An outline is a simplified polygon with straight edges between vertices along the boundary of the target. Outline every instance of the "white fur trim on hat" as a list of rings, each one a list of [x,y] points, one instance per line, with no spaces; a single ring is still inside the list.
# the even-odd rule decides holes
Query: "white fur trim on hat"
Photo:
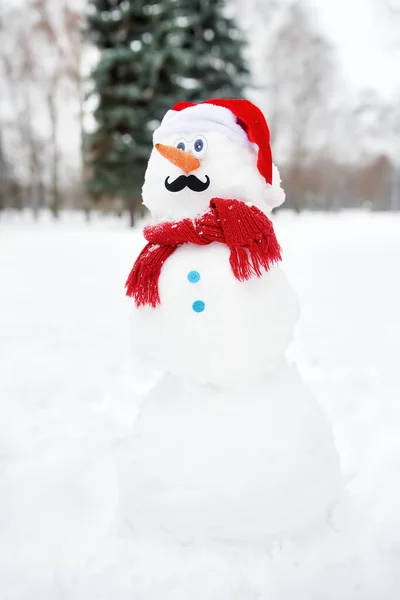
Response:
[[[235,115],[227,108],[205,103],[188,107],[180,111],[169,110],[164,117],[159,127],[154,131],[153,138],[154,144],[162,141],[163,136],[173,133],[191,132],[198,133],[209,131],[217,131],[222,133],[236,143],[251,144],[243,128],[237,123]]]

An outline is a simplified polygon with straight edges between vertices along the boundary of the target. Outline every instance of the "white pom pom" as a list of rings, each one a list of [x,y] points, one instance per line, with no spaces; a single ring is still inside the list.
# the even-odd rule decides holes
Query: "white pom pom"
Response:
[[[272,184],[267,184],[265,195],[265,201],[269,208],[271,210],[276,207],[281,205],[285,199],[285,193],[281,185],[281,178],[278,169],[274,163],[273,165]]]

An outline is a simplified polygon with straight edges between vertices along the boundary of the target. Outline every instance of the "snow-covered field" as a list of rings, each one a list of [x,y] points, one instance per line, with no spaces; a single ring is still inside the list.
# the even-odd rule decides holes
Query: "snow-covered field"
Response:
[[[135,421],[141,394],[151,386],[154,376],[133,364],[129,344],[130,301],[124,297],[124,282],[142,242],[140,230],[130,231],[124,221],[101,217],[86,225],[80,215],[68,215],[56,224],[46,217],[34,224],[28,216],[6,215],[0,222],[0,600],[98,600],[143,598],[135,587],[135,557],[131,550],[134,535],[119,513],[118,463]],[[275,218],[275,228],[284,250],[284,269],[299,294],[303,314],[290,355],[331,419],[349,492],[370,523],[369,550],[363,558],[366,581],[360,576],[354,588],[352,554],[346,567],[349,575],[346,588],[346,569],[341,569],[341,581],[327,577],[325,593],[312,590],[313,568],[318,562],[319,548],[316,540],[312,564],[309,551],[307,573],[293,589],[270,586],[267,594],[249,595],[238,587],[231,600],[327,600],[397,600],[400,595],[400,349],[400,215],[359,213],[293,215],[282,211]],[[269,555],[266,570],[287,580],[294,576],[288,565],[301,571],[301,554],[282,546]],[[160,561],[160,571],[168,557],[151,554],[149,560]],[[162,589],[152,600],[163,600]]]

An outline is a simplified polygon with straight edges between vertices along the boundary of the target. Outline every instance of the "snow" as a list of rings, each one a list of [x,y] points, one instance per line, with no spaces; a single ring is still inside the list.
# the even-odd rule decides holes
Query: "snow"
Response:
[[[342,492],[339,461],[329,423],[302,381],[295,367],[282,361],[264,380],[243,387],[227,388],[200,385],[189,379],[168,375],[162,378],[145,398],[129,445],[125,450],[125,464],[120,479],[120,494],[122,510],[136,532],[146,538],[152,531],[156,535],[168,536],[185,544],[214,541],[269,544],[273,541],[309,535],[325,524]]]
[[[398,600],[400,587],[400,490],[397,482],[400,465],[398,341],[400,337],[398,264],[400,256],[400,215],[360,213],[294,215],[283,211],[274,217],[276,231],[284,250],[285,272],[300,297],[302,315],[289,356],[299,363],[300,373],[331,420],[347,490],[327,530],[301,541],[284,540],[263,551],[254,543],[241,547],[229,542],[223,547],[213,542],[173,547],[169,540],[156,544],[149,534],[139,546],[125,504],[129,496],[129,477],[124,470],[142,394],[155,382],[156,374],[133,362],[129,340],[130,301],[124,297],[124,281],[143,242],[139,230],[131,232],[124,221],[98,218],[89,226],[77,215],[64,216],[58,224],[46,219],[33,224],[29,218],[7,215],[0,220],[0,366],[0,598],[17,600],[158,599],[285,600],[356,599]]]

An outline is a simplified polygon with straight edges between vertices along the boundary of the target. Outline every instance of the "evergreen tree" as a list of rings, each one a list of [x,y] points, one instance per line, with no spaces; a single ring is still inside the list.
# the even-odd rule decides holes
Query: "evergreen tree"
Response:
[[[96,130],[86,138],[86,163],[88,175],[87,190],[94,197],[123,197],[130,212],[133,225],[134,213],[140,203],[140,193],[146,165],[152,146],[152,133],[167,110],[178,100],[195,101],[217,96],[228,97],[241,96],[247,71],[242,56],[242,42],[233,21],[224,14],[224,3],[220,0],[90,0],[87,21],[86,37],[100,50],[100,60],[91,75],[93,91],[99,101],[94,112]]]
[[[245,86],[248,82],[249,73],[243,55],[243,49],[244,43],[233,19],[226,14],[225,0],[181,0],[175,3],[175,22],[181,26],[176,33],[172,34],[172,40],[180,49],[182,56],[184,79],[180,82],[186,87],[186,100],[197,101],[217,97],[230,98],[241,97]]]

